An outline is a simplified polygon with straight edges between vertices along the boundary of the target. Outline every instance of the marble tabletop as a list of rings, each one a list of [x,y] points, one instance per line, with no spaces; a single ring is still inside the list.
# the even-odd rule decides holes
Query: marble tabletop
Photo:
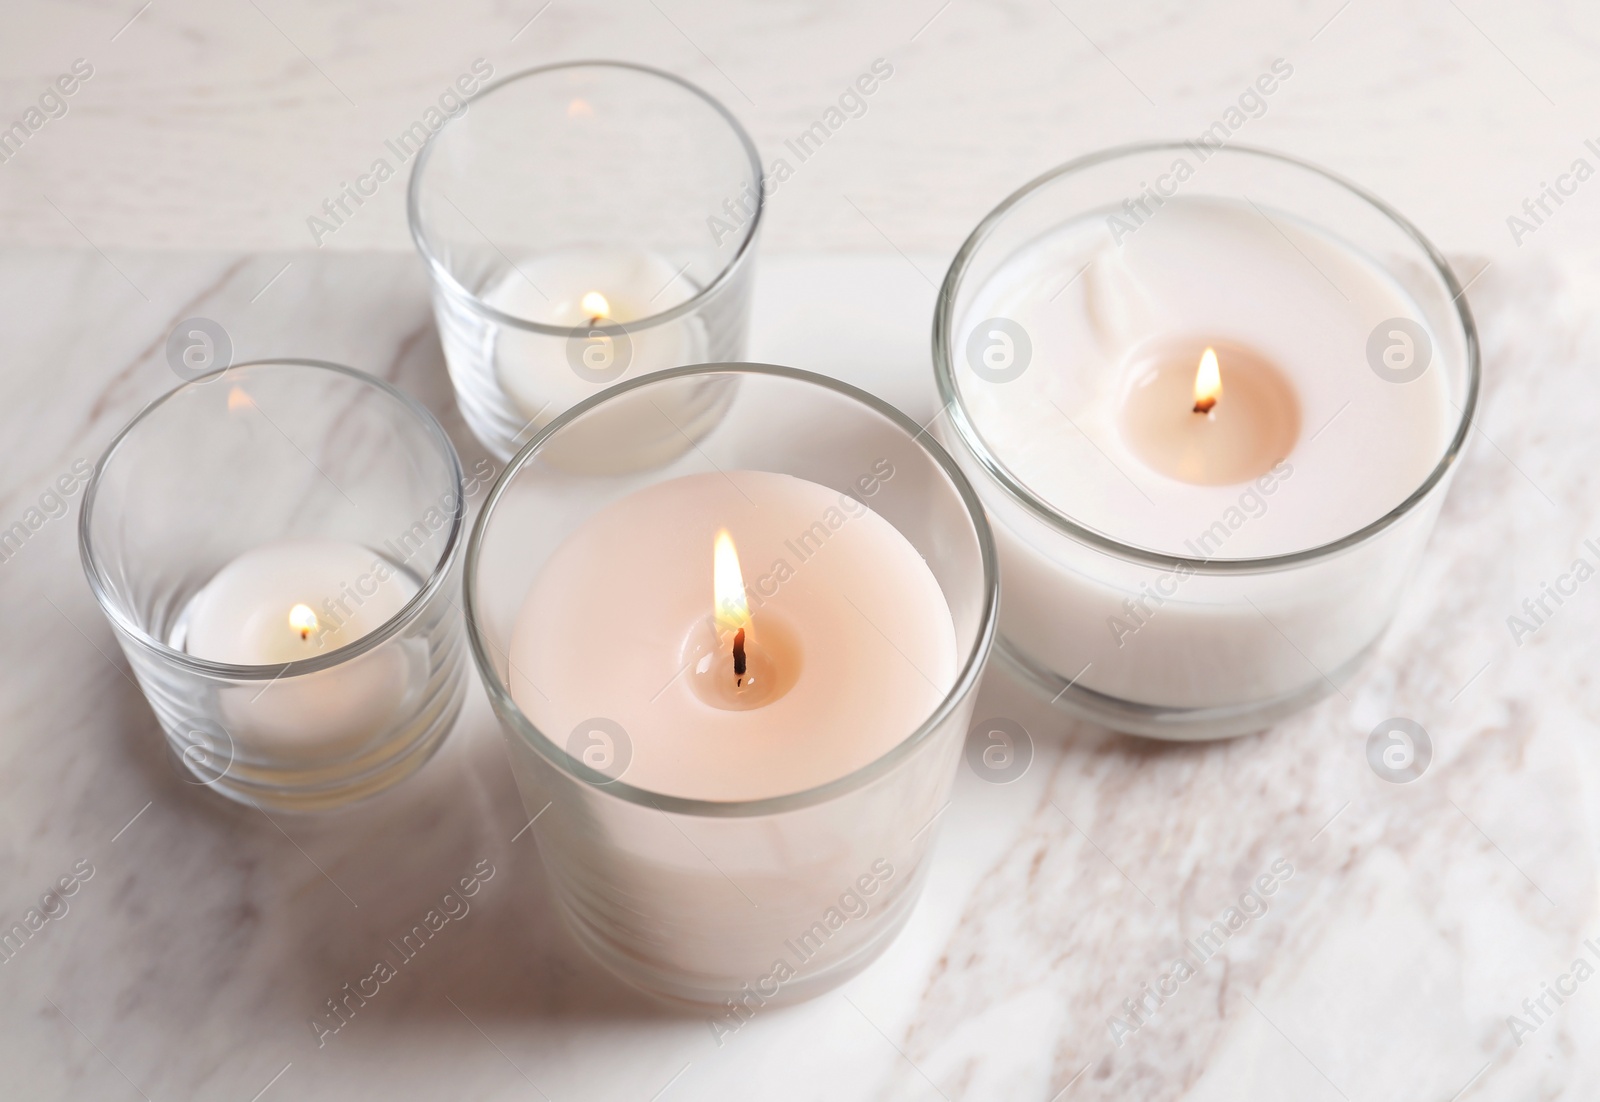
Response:
[[[1093,6],[1075,0],[902,5],[508,2],[317,9],[306,3],[29,3],[0,15],[0,124],[9,124],[81,56],[95,72],[0,170],[0,529],[38,508],[48,518],[0,569],[0,928],[44,905],[49,920],[0,966],[0,1099],[207,1099],[269,1102],[276,1098],[1441,1100],[1593,1099],[1600,1088],[1600,803],[1600,696],[1589,645],[1600,625],[1599,554],[1600,328],[1594,320],[1600,196],[1580,189],[1520,235],[1506,221],[1589,149],[1582,104],[1595,101],[1597,16],[1550,3],[1497,13],[1477,3]],[[419,264],[406,246],[397,184],[317,249],[304,220],[444,83],[480,55],[501,71],[582,54],[624,55],[675,69],[722,95],[772,149],[879,55],[897,66],[885,96],[779,195],[758,267],[751,356],[846,377],[926,419],[934,410],[926,341],[935,285],[961,235],[1005,192],[1048,164],[1117,140],[1198,131],[1274,56],[1294,57],[1298,73],[1249,138],[1327,162],[1409,210],[1455,259],[1484,339],[1484,410],[1408,599],[1375,658],[1337,693],[1268,732],[1218,744],[1162,746],[1071,721],[995,668],[984,682],[977,715],[1014,719],[1029,733],[1034,758],[1019,781],[992,785],[962,765],[922,901],[891,950],[835,993],[760,1017],[720,1046],[705,1019],[658,1009],[594,967],[559,927],[486,700],[474,684],[458,728],[426,770],[381,798],[323,817],[272,815],[227,803],[181,777],[82,577],[74,541],[81,468],[142,405],[176,383],[163,347],[178,320],[203,315],[227,329],[237,359],[286,354],[343,362],[393,380],[439,413],[470,467],[481,455],[452,401]],[[493,868],[466,914],[320,1046],[309,1020],[464,873]],[[1267,872],[1282,882],[1269,905],[1150,1017],[1128,1012],[1179,951]],[[1391,784],[1368,764],[1367,733],[1392,716],[1422,725],[1432,758],[1417,781]],[[1507,624],[1562,577],[1584,576],[1530,634]]]

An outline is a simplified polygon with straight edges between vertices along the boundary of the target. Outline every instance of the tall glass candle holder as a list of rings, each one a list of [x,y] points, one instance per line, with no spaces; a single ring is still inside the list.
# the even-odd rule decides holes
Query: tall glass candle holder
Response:
[[[935,379],[948,410],[937,429],[978,489],[995,529],[1006,585],[998,648],[1051,698],[1073,712],[1122,731],[1171,739],[1222,737],[1260,729],[1336,688],[1376,646],[1435,521],[1477,401],[1480,362],[1473,320],[1449,265],[1415,227],[1374,197],[1319,169],[1267,151],[1186,143],[1122,147],[1071,162],[1023,186],[986,217],[959,250],[940,291],[933,332]]]
[[[755,240],[763,209],[761,165],[753,142],[724,106],[700,89],[665,72],[622,62],[579,62],[533,69],[490,86],[435,134],[417,158],[410,181],[408,213],[412,235],[429,271],[438,328],[460,408],[476,436],[503,461],[564,410],[613,383],[679,365],[736,359],[744,353]],[[655,451],[678,449],[725,406],[730,396],[710,379],[699,389],[678,393],[665,436],[653,442]]]
[[[345,367],[299,359],[242,364],[186,382],[145,408],[112,442],[95,469],[79,520],[80,551],[87,578],[186,776],[234,800],[274,808],[311,810],[338,805],[382,790],[416,771],[441,744],[462,706],[465,650],[454,585],[464,524],[462,476],[456,453],[440,425],[424,408],[385,382]]]
[[[889,944],[913,908],[957,764],[994,625],[998,594],[991,536],[970,485],[945,453],[900,412],[844,384],[788,368],[732,364],[679,369],[624,384],[579,405],[542,430],[503,472],[474,528],[467,554],[466,613],[473,653],[498,716],[554,895],[573,933],[603,965],[638,987],[669,1000],[712,1007],[714,1028],[731,1031],[761,1007],[811,996],[861,969]],[[638,437],[616,433],[609,446],[634,455],[626,473],[601,475],[576,467],[562,450],[595,445],[593,424],[670,426],[664,412],[700,386],[738,380],[735,403],[693,449],[666,463],[652,463]],[[727,587],[729,556],[744,561],[742,579]]]

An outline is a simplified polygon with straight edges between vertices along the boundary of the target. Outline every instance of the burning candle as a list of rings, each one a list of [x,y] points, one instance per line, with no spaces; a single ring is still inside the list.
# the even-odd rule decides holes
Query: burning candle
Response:
[[[1382,633],[1438,507],[1412,509],[1447,474],[1476,382],[1471,340],[1447,281],[1416,231],[1317,171],[1256,151],[1209,152],[1195,193],[1118,206],[1123,187],[1194,151],[1156,145],[1092,158],[1032,183],[991,215],[964,247],[941,295],[936,358],[942,391],[955,405],[946,435],[978,482],[993,521],[1006,584],[1001,645],[1053,699],[1121,729],[1169,737],[1204,737],[1255,730],[1338,684]],[[1403,372],[1373,351],[1397,330],[1408,340]],[[1344,220],[1331,230],[1298,215],[1309,195]]]
[[[363,546],[331,539],[277,541],[246,551],[225,565],[194,595],[175,622],[169,645],[205,660],[245,666],[275,666],[323,656],[355,643],[397,614],[420,589],[416,577]],[[237,748],[320,754],[347,752],[386,727],[406,694],[408,667],[402,652],[385,647],[327,669],[273,679],[254,694],[228,696],[223,703],[228,731]]]
[[[565,340],[512,328],[501,329],[495,348],[494,365],[497,382],[534,430],[571,406],[619,379],[703,360],[706,346],[703,323],[693,316],[637,327],[633,324],[668,311],[695,296],[699,289],[684,271],[659,254],[625,249],[572,246],[521,259],[483,294],[485,304],[510,316],[582,332]]]
[[[527,594],[510,641],[511,696],[534,723],[563,741],[569,733],[583,746],[596,716],[626,731],[632,760],[616,763],[616,777],[639,789],[696,800],[753,800],[808,789],[852,772],[883,755],[911,733],[954,683],[957,651],[950,611],[927,564],[899,531],[857,499],[789,475],[758,471],[683,476],[642,489],[594,514],[555,551]],[[741,563],[765,564],[747,584]]]
[[[465,421],[490,451],[506,461],[549,421],[606,386],[675,366],[742,358],[747,333],[755,235],[762,220],[762,163],[754,144],[729,111],[705,92],[669,74],[631,63],[581,61],[526,70],[485,89],[435,133],[415,160],[407,209],[412,235],[428,266],[442,346]],[[727,394],[701,391],[663,408],[675,421],[642,459],[657,459],[715,417]],[[738,227],[721,233],[707,219],[750,197]],[[584,455],[573,464],[594,470],[601,456]]]
[[[510,463],[486,501],[469,545],[464,606],[476,660],[506,732],[511,763],[556,902],[578,941],[627,981],[672,999],[723,1007],[753,991],[754,1008],[808,996],[841,982],[876,956],[902,926],[920,890],[969,721],[982,660],[993,633],[997,580],[987,528],[969,486],[914,420],[843,384],[783,367],[723,364],[676,370],[616,387],[537,440]],[[732,408],[673,464],[645,462],[675,397],[713,385],[729,389]],[[600,477],[551,460],[576,432],[618,454],[620,474]],[[614,433],[616,406],[654,413],[640,434]]]
[[[1293,552],[1334,539],[1393,508],[1426,475],[1448,440],[1451,409],[1442,370],[1401,386],[1379,377],[1366,362],[1367,335],[1384,318],[1416,316],[1421,311],[1400,284],[1331,236],[1308,225],[1287,225],[1293,245],[1249,205],[1197,199],[1170,202],[1148,228],[1120,249],[1110,243],[1099,215],[1069,223],[1021,250],[980,289],[964,324],[998,316],[1018,322],[1031,338],[1031,363],[1015,381],[988,385],[967,367],[963,394],[978,430],[1018,479],[1058,510],[1120,541],[1172,555],[1244,557]],[[1251,483],[1281,462],[1293,472],[1263,515],[1230,530],[1225,546],[1196,549],[1202,535]],[[1053,293],[1079,271],[1070,288]]]
[[[466,492],[460,463],[443,429],[422,406],[382,380],[341,366],[305,361],[241,363],[184,384],[150,405],[111,442],[87,491],[79,530],[84,570],[185,777],[222,795],[268,809],[318,810],[373,795],[416,771],[440,745],[460,710],[465,649],[451,571],[462,542]]]

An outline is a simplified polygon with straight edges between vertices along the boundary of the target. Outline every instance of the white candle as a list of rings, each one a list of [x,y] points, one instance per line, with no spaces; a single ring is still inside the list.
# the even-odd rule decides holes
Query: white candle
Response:
[[[566,539],[533,582],[513,631],[509,654],[511,695],[529,719],[562,746],[596,717],[620,725],[632,746],[621,780],[639,789],[684,798],[727,801],[758,799],[805,790],[846,775],[887,753],[927,720],[954,682],[958,655],[951,613],[926,562],[894,527],[858,500],[804,480],[772,472],[734,471],[681,477],[643,489],[599,511]],[[732,640],[740,616],[724,570],[722,598],[714,597],[714,549],[719,531],[727,531],[742,566],[749,685],[737,685]],[[846,886],[860,869],[815,870]]]
[[[1187,384],[1206,345],[1220,347],[1225,387],[1230,369],[1225,345],[1232,344],[1281,373],[1298,403],[1300,429],[1284,456],[1294,471],[1266,514],[1230,537],[1224,553],[1231,558],[1281,554],[1327,543],[1379,517],[1404,499],[1437,463],[1453,424],[1443,371],[1434,369],[1408,385],[1391,384],[1372,371],[1365,356],[1369,334],[1385,318],[1424,316],[1403,289],[1370,261],[1314,228],[1276,216],[1277,228],[1247,205],[1213,200],[1173,201],[1119,249],[1108,241],[1103,216],[1073,223],[1022,251],[981,290],[968,315],[967,332],[986,317],[1009,317],[1023,326],[1033,344],[1033,363],[1012,383],[977,382],[963,360],[963,392],[979,433],[1024,485],[1061,512],[1120,541],[1178,555],[1196,555],[1186,544],[1235,502],[1248,477],[1202,488],[1157,469],[1128,441],[1125,424],[1128,393],[1162,355],[1179,357],[1185,378],[1175,408],[1188,416]],[[1058,297],[1051,296],[1081,268],[1082,275]]]
[[[1330,543],[1384,516],[1422,483],[1444,453],[1455,422],[1444,371],[1438,364],[1404,385],[1380,378],[1368,362],[1368,339],[1386,318],[1424,319],[1425,313],[1377,263],[1316,228],[1279,213],[1270,220],[1248,204],[1216,199],[1174,199],[1118,248],[1109,240],[1103,215],[1087,216],[1019,249],[978,291],[956,329],[958,350],[1012,339],[979,326],[993,317],[1018,322],[1031,344],[1031,362],[1009,382],[986,381],[958,354],[957,381],[977,434],[1017,480],[1052,510],[1118,542],[1165,554],[1207,560],[1282,555]],[[1393,570],[1404,570],[1409,556],[1350,556],[1348,571],[1297,591],[1293,575],[1248,583],[1161,576],[1108,567],[1104,555],[1059,553],[1037,518],[1007,501],[991,503],[1005,584],[1001,628],[1007,642],[1031,661],[1088,690],[1155,707],[1200,708],[1271,699],[1337,670],[1370,643],[1392,612]],[[1209,408],[1197,400],[1195,377],[1208,347],[1216,355],[1222,390]]]
[[[237,665],[273,666],[325,655],[356,642],[394,617],[421,588],[415,577],[366,547],[341,540],[284,540],[254,548],[229,561],[190,601],[176,623],[170,645],[204,659]],[[404,700],[409,682],[406,657],[399,649],[383,647],[327,669],[243,686],[250,691],[225,695],[222,703],[236,748],[271,753],[326,754],[348,752],[382,730]]]
[[[664,312],[692,298],[700,288],[659,253],[596,247],[571,247],[524,257],[482,296],[485,303],[516,318],[568,328],[623,326],[626,337],[578,342],[502,326],[495,351],[495,371],[501,387],[523,415],[537,427],[617,379],[703,361],[707,344],[700,320],[687,317],[636,329],[629,324]],[[576,370],[571,357],[576,357],[587,376]]]

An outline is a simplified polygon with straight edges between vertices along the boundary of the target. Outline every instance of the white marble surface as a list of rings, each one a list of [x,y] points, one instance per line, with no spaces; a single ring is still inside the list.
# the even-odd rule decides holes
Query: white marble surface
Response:
[[[883,251],[952,251],[980,216],[1022,181],[1070,157],[1124,141],[1197,135],[1278,56],[1296,73],[1236,138],[1301,155],[1360,181],[1414,216],[1447,250],[1483,252],[1515,247],[1504,220],[1600,136],[1591,108],[1600,92],[1600,9],[1570,0],[1538,0],[1512,5],[1446,0],[1201,0],[1119,5],[1073,0],[838,0],[741,4],[720,0],[373,0],[329,6],[309,0],[9,0],[0,16],[0,123],[10,125],[79,57],[95,74],[0,172],[0,234],[10,243],[113,247],[300,249],[314,245],[306,221],[478,57],[503,74],[555,60],[610,56],[671,68],[727,101],[771,161],[877,57],[892,63],[896,75],[783,187],[768,224],[769,250]],[[401,181],[390,182],[322,247],[408,249]],[[1600,197],[1585,187],[1524,248],[1600,229]]]
[[[1338,695],[1269,733],[1225,744],[1172,748],[1113,736],[1054,715],[998,674],[984,686],[980,715],[1014,717],[1033,735],[1036,758],[1023,780],[998,788],[962,769],[925,898],[900,942],[860,978],[807,1006],[765,1014],[720,1048],[705,1020],[664,1015],[594,969],[553,923],[534,854],[490,714],[478,690],[441,757],[405,786],[369,804],[324,819],[276,818],[223,804],[180,780],[79,573],[70,519],[51,520],[0,572],[6,734],[0,815],[7,924],[82,858],[95,874],[0,972],[0,1097],[249,1099],[284,1068],[280,1096],[650,1098],[671,1082],[669,1096],[809,1098],[1043,1098],[1203,1099],[1448,1099],[1488,1065],[1472,1089],[1480,1098],[1590,1097],[1600,1083],[1600,986],[1585,988],[1520,1048],[1505,1021],[1598,934],[1594,725],[1600,704],[1583,643],[1600,623],[1600,590],[1581,589],[1537,635],[1514,648],[1503,620],[1600,532],[1592,480],[1600,449],[1585,420],[1600,404],[1600,334],[1582,311],[1589,290],[1540,264],[1491,270],[1473,291],[1487,341],[1487,435],[1475,438],[1410,600],[1377,661]],[[0,262],[12,362],[3,417],[4,516],[20,515],[55,475],[95,453],[131,413],[174,381],[159,347],[172,322],[198,313],[226,325],[242,358],[274,351],[342,360],[395,380],[439,410],[471,464],[479,456],[451,403],[417,265],[406,255],[302,256],[262,295],[282,256],[131,255],[121,265],[153,301],[131,303],[122,278],[95,253],[17,252]],[[841,373],[925,416],[932,410],[921,339],[933,292],[904,258],[769,257],[761,271],[754,356]],[[479,858],[497,870],[464,916],[321,1049],[307,1020]],[[1295,869],[1271,907],[1120,1048],[1106,1020],[1279,856]],[[1366,732],[1390,715],[1412,716],[1430,731],[1436,758],[1420,781],[1401,787],[1378,780],[1364,758]],[[872,294],[881,323],[817,327]]]
[[[997,673],[985,684],[978,714],[1016,718],[1031,732],[1037,757],[1023,780],[998,788],[962,769],[923,902],[888,955],[836,994],[760,1017],[720,1049],[705,1021],[656,1011],[590,965],[555,924],[493,722],[479,691],[438,760],[388,797],[328,818],[278,818],[223,804],[179,779],[80,574],[71,513],[47,523],[0,572],[0,925],[9,926],[81,860],[95,873],[0,972],[0,1099],[330,1098],[1235,1099],[1590,1099],[1600,1092],[1600,983],[1586,982],[1520,1047],[1505,1020],[1600,937],[1599,693],[1588,646],[1600,624],[1600,582],[1586,582],[1535,635],[1514,646],[1504,620],[1600,536],[1595,230],[1600,224],[1600,184],[1586,185],[1518,247],[1504,218],[1585,149],[1600,17],[1553,4],[1495,11],[1479,3],[1091,6],[1077,0],[899,5],[518,4],[139,4],[10,5],[0,18],[0,123],[15,117],[79,55],[97,73],[0,173],[0,523],[3,527],[173,381],[161,347],[176,320],[202,314],[226,325],[240,358],[282,353],[343,361],[396,380],[439,412],[470,463],[480,455],[453,407],[395,184],[317,251],[304,218],[444,83],[480,55],[502,72],[552,58],[608,53],[673,67],[727,98],[768,149],[805,123],[873,56],[895,61],[896,81],[778,196],[761,260],[753,357],[832,371],[928,416],[927,332],[935,281],[962,234],[1004,192],[1054,161],[1115,141],[1199,130],[1275,55],[1294,57],[1298,79],[1247,134],[1349,173],[1408,211],[1462,261],[1485,340],[1485,412],[1408,602],[1377,659],[1338,695],[1268,733],[1225,744],[1174,748],[1120,738],[1051,713]],[[480,858],[497,870],[464,916],[320,1050],[306,1020]],[[1119,1048],[1106,1020],[1279,856],[1295,869],[1271,906]],[[1385,784],[1366,764],[1366,732],[1394,714],[1425,725],[1435,760],[1415,784]]]

